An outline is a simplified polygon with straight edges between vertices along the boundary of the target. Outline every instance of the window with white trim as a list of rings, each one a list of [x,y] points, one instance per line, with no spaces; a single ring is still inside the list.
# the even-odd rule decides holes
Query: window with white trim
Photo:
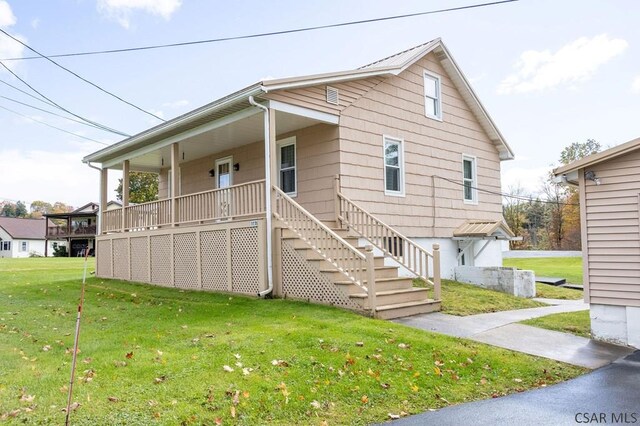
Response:
[[[20,246],[20,252],[27,252],[28,250],[28,242],[26,241],[21,241]]]
[[[0,249],[3,251],[11,251],[11,241],[2,241],[0,244]]]
[[[403,147],[403,143],[402,139],[394,138],[387,136],[383,136],[384,146],[384,182],[385,194],[390,195],[404,195],[404,168]]]
[[[281,190],[290,196],[295,197],[297,194],[297,173],[296,146],[295,137],[293,138],[287,138],[278,144],[278,184]]]
[[[441,86],[440,77],[424,70],[424,89],[425,111],[425,115],[428,117],[440,120],[442,119]]]
[[[477,186],[476,157],[465,155],[463,155],[463,165],[462,169],[463,175],[463,196],[465,203],[477,203],[478,200],[477,195]]]

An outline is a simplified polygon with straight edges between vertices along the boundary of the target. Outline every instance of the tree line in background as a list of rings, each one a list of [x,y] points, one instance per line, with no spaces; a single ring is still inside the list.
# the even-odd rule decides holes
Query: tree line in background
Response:
[[[73,211],[74,207],[71,206],[59,201],[52,204],[44,201],[38,200],[31,203],[29,207],[22,201],[13,202],[5,201],[0,202],[0,216],[8,217],[27,218],[41,218],[44,214],[61,213],[65,213]]]
[[[520,186],[509,188],[509,194],[503,203],[503,213],[506,222],[516,235],[523,237],[522,241],[510,241],[510,250],[581,250],[580,210],[578,188],[555,182],[553,174],[550,172],[541,184],[540,193],[536,196],[526,193]],[[576,142],[564,148],[560,155],[559,165],[566,165],[589,155],[599,152],[602,148],[599,142],[589,138],[586,142]]]

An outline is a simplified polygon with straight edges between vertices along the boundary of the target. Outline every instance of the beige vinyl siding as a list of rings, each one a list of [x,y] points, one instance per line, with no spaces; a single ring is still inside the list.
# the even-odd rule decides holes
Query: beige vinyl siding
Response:
[[[434,55],[429,54],[397,76],[386,79],[342,111],[340,124],[341,166],[341,184],[343,192],[366,209],[403,233],[412,237],[451,237],[454,229],[468,219],[497,220],[502,218],[501,196],[478,191],[478,205],[465,204],[463,198],[462,175],[462,154],[477,156],[477,185],[482,189],[500,193],[500,160],[496,149]],[[404,139],[404,159],[405,197],[385,196],[383,181],[383,135]],[[425,117],[423,74],[425,69],[441,77],[442,121]],[[432,175],[436,175],[434,190]]]
[[[268,99],[279,101],[294,105],[334,114],[338,113],[350,105],[373,87],[380,83],[382,79],[378,77],[374,77],[350,82],[332,84],[328,84],[331,87],[339,90],[339,101],[338,105],[332,104],[327,102],[326,93],[326,85],[321,85],[289,90],[278,90],[260,97]]]
[[[339,173],[338,131],[336,126],[320,124],[289,133],[278,135],[278,141],[292,136],[296,137],[297,194],[295,200],[305,208],[322,220],[332,220],[334,215],[333,177]],[[257,142],[190,161],[181,162],[180,166],[182,195],[215,189],[216,179],[209,176],[209,170],[213,168],[217,159],[233,156],[233,164],[239,164],[240,171],[233,171],[233,185],[264,179],[264,141]],[[159,195],[161,199],[167,197],[168,167],[160,172]]]
[[[585,184],[584,190],[585,196],[581,207],[585,209],[585,216],[587,240],[584,242],[587,254],[585,269],[588,273],[589,297],[590,303],[626,306],[640,306],[640,223],[639,219],[640,175],[640,150],[579,170],[581,176],[586,170],[593,171],[601,181],[600,185],[581,179]]]

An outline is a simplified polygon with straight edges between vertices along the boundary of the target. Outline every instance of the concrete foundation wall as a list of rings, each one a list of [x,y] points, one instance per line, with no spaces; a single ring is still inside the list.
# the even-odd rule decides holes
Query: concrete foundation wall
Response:
[[[485,288],[521,297],[529,298],[534,297],[536,292],[535,285],[535,276],[533,271],[525,271],[514,268],[495,267],[459,266],[455,268],[455,279],[458,281],[473,284]]]
[[[595,339],[616,344],[633,346],[640,349],[640,307],[634,307],[616,306],[597,304],[590,304],[591,329],[592,337]]]

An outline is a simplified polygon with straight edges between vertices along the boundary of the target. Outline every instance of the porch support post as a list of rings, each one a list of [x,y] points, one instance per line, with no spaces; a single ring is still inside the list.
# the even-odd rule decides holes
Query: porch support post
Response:
[[[338,228],[342,227],[340,219],[341,211],[341,200],[339,195],[340,191],[340,176],[338,173],[334,178],[334,210],[336,226]]]
[[[126,208],[129,204],[130,182],[129,172],[130,170],[130,164],[129,160],[124,160],[122,166],[122,224],[122,233],[127,229],[126,216]]]
[[[268,112],[269,126],[269,169],[265,171],[270,175],[270,186],[278,186],[277,147],[276,110],[269,108]],[[281,266],[281,251],[280,241],[276,242],[275,240],[281,238],[281,233],[276,231],[276,227],[273,221],[273,215],[270,211],[271,219],[269,222],[271,229],[270,233],[271,241],[267,242],[271,244],[271,260],[270,258],[272,273],[271,280],[275,288],[274,278],[282,279],[282,275],[280,270]],[[271,211],[276,205],[276,193],[270,188],[267,189],[271,202]]]
[[[171,146],[171,173],[169,177],[170,181],[171,191],[171,226],[175,227],[177,219],[176,204],[176,198],[179,194],[178,182],[179,144],[174,142]]]
[[[98,234],[102,234],[103,232],[104,217],[107,207],[107,195],[108,173],[108,168],[102,168],[100,174],[100,204],[98,230]]]

